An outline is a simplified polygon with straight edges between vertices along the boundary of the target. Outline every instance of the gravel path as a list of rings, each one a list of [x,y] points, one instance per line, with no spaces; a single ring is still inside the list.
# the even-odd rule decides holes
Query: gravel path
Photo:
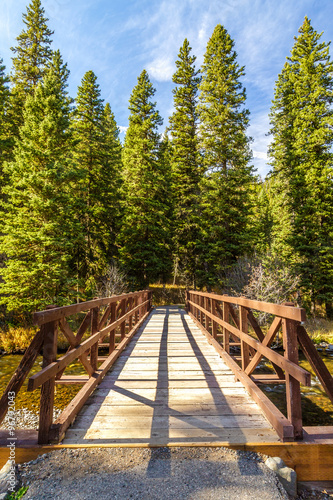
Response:
[[[143,448],[65,449],[53,452],[34,461],[18,466],[21,483],[30,487],[24,498],[38,500],[48,499],[75,500],[95,499],[130,500],[168,500],[175,499],[216,500],[229,499],[248,500],[288,500],[288,497],[273,472],[266,467],[261,456],[255,453],[236,451],[224,448],[189,448],[159,448],[153,449]]]

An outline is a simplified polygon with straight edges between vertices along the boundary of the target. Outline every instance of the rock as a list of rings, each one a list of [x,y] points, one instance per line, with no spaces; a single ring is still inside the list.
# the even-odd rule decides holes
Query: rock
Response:
[[[276,473],[281,483],[286,491],[290,497],[295,498],[297,494],[297,476],[296,472],[292,469],[286,466],[282,459],[279,457],[270,457],[265,461],[265,465]]]
[[[289,495],[294,498],[297,494],[297,476],[296,472],[292,469],[288,467],[281,467],[277,472],[277,473],[282,484]]]
[[[332,352],[333,354],[333,344],[329,344],[326,349],[326,352]]]
[[[265,465],[275,472],[279,469],[285,467],[286,467],[286,465],[283,460],[279,457],[270,457],[265,461]]]
[[[9,461],[7,461],[5,465],[4,465],[0,471],[0,481],[4,480],[11,469],[11,462]]]

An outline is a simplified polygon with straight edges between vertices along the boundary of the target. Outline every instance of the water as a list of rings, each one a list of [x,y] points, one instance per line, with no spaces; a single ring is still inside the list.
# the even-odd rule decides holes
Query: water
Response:
[[[15,405],[16,409],[21,409],[25,408],[36,414],[39,412],[40,388],[39,388],[32,392],[27,392],[27,388],[28,376],[17,396]],[[12,375],[22,359],[22,355],[5,355],[0,358],[0,396],[3,393]],[[64,409],[77,393],[83,385],[57,385],[55,391],[55,396],[54,405],[56,409]],[[69,375],[80,375],[86,373],[80,362],[74,362],[68,366],[65,373]],[[38,356],[36,361],[29,375],[30,376],[41,370],[42,362],[42,356]]]
[[[306,387],[301,385],[302,413],[304,426],[313,426],[317,425],[328,426],[333,426],[333,404],[323,390],[319,381],[306,358],[300,352],[300,358],[299,363],[301,367],[307,370],[311,373],[311,387]],[[265,385],[259,386],[263,391],[285,416],[287,416],[286,407],[285,388],[285,384],[273,385]],[[322,358],[330,373],[333,374],[333,356],[331,356],[320,353]],[[268,362],[265,367],[269,368]]]
[[[303,426],[319,425],[333,425],[333,405],[322,389],[318,379],[315,375],[307,360],[302,356],[300,356],[300,365],[312,374],[312,382],[311,387],[305,387],[301,386],[302,396]],[[0,358],[0,394],[2,394],[11,377],[22,358],[22,355],[5,355]],[[40,388],[30,393],[26,390],[28,378],[16,397],[16,409],[26,408],[37,415],[39,410]],[[56,409],[64,409],[77,393],[83,385],[57,385],[56,388],[54,405]],[[261,385],[260,387],[276,406],[286,415],[285,384],[271,385]],[[65,373],[68,375],[81,375],[86,373],[79,361],[76,361],[68,366]],[[333,356],[325,355],[321,353],[323,359],[331,374],[333,374]],[[42,361],[42,357],[39,355],[32,370],[29,375],[37,372],[41,369]],[[266,372],[270,370],[270,365],[263,362],[261,364],[261,372]]]

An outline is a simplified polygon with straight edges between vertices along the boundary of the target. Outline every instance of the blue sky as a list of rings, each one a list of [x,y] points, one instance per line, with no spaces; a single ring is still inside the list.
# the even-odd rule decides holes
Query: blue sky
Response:
[[[322,39],[327,42],[333,38],[333,0],[124,0],[44,0],[43,4],[49,21],[48,25],[53,31],[53,49],[59,48],[71,72],[69,84],[70,93],[74,98],[85,71],[93,70],[98,78],[103,98],[110,103],[118,124],[123,132],[128,122],[128,99],[141,71],[146,68],[156,89],[155,98],[159,112],[164,119],[163,130],[168,122],[168,117],[172,111],[172,75],[175,70],[174,62],[185,37],[187,37],[197,58],[197,67],[201,65],[207,42],[217,23],[223,24],[234,40],[239,64],[245,66],[245,75],[243,83],[247,90],[247,106],[251,113],[251,124],[248,132],[253,138],[253,162],[262,178],[268,171],[266,153],[270,138],[266,135],[269,129],[269,111],[274,92],[274,84],[293,45],[295,36],[306,14],[311,20],[314,29],[324,33]],[[12,54],[10,47],[16,45],[16,37],[23,30],[22,13],[26,11],[28,0],[1,0],[2,14],[0,20],[0,54],[9,72]]]

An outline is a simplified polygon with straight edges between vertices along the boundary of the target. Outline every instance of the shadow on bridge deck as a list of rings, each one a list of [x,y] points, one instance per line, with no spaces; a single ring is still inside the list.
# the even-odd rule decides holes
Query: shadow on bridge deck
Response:
[[[184,310],[169,306],[154,309],[131,343],[81,411],[71,428],[67,432],[63,444],[101,444],[164,446],[175,445],[245,444],[253,441],[278,442],[278,437],[258,407],[246,392],[241,383],[233,381],[235,377]]]

